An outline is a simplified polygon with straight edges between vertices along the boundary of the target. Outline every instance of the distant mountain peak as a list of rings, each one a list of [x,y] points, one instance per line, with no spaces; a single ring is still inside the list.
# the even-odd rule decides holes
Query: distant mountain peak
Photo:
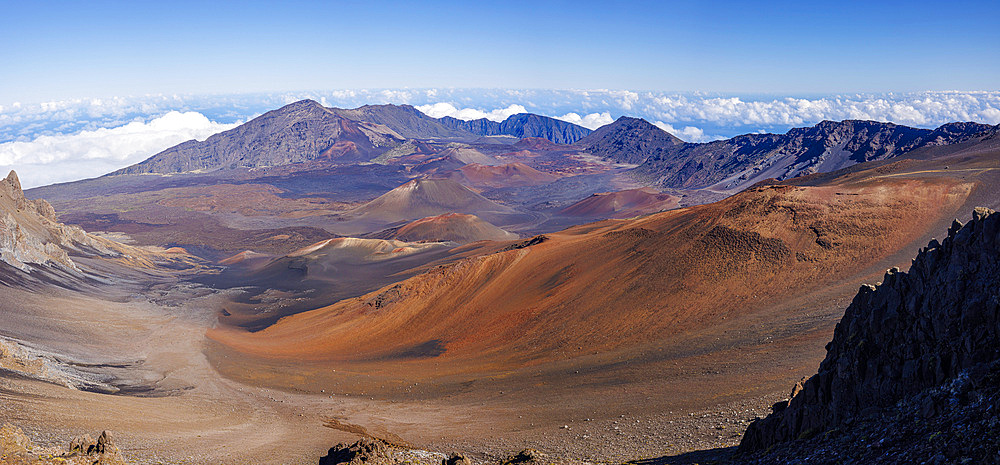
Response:
[[[622,116],[613,122],[600,128],[581,140],[576,144],[589,150],[596,155],[623,163],[640,164],[648,158],[660,154],[663,150],[686,144],[683,141],[653,124],[641,118]]]

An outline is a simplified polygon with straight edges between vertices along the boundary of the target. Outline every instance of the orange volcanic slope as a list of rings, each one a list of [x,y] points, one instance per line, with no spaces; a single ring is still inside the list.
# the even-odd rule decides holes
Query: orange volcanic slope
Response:
[[[516,162],[507,164],[492,166],[473,163],[464,166],[450,173],[450,178],[456,181],[476,187],[519,187],[545,184],[555,181],[559,177],[532,168],[520,162]]]
[[[409,372],[425,363],[437,373],[494,372],[652,342],[771,308],[791,298],[822,291],[861,272],[925,236],[927,229],[954,215],[973,189],[974,182],[957,176],[885,175],[893,170],[885,167],[868,175],[819,186],[770,186],[753,188],[718,203],[665,212],[631,220],[612,220],[571,228],[533,245],[471,258],[443,266],[372,293],[284,319],[257,334],[222,328],[209,332],[211,338],[239,352],[268,359],[309,361],[381,369],[405,363]]]
[[[613,192],[594,194],[567,207],[560,211],[562,215],[584,217],[624,218],[672,209],[678,207],[680,198],[669,194],[662,194],[651,188],[639,188]]]

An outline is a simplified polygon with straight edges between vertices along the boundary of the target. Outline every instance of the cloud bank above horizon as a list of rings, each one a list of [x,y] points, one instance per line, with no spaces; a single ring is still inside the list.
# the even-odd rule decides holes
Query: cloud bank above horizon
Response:
[[[191,139],[203,140],[213,134],[230,129],[237,125],[212,122],[200,113],[191,111],[185,112],[171,111],[147,121],[133,121],[118,127],[83,130],[73,134],[42,135],[30,141],[11,141],[0,144],[0,171],[15,170],[26,180],[24,188],[96,176],[139,162],[164,149]]]
[[[326,106],[354,107],[366,104],[411,104],[429,116],[500,121],[514,114],[528,112],[546,115],[595,130],[621,116],[641,117],[688,142],[704,142],[752,132],[784,132],[793,127],[808,126],[823,120],[865,119],[928,128],[955,121],[970,121],[1000,125],[1000,91],[964,92],[935,92],[806,96],[740,95],[612,90],[431,89],[360,89],[327,91],[216,95],[155,95],[106,99],[81,99],[36,103],[0,104],[0,169],[16,169],[26,187],[98,176],[142,160],[166,148],[189,139],[202,139],[288,103],[311,97]]]

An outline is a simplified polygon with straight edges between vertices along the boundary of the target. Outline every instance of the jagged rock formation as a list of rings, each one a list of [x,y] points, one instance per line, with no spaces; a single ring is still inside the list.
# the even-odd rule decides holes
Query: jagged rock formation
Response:
[[[386,442],[376,439],[364,438],[350,445],[341,443],[331,448],[326,456],[320,458],[319,465],[334,465],[345,464],[354,465],[371,464],[375,465],[396,463],[393,459],[391,451],[394,447]]]
[[[819,172],[829,172],[863,162],[891,158],[924,146],[952,144],[995,133],[997,128],[977,123],[949,123],[934,130],[914,128],[887,123],[868,121],[845,120],[840,122],[824,121],[811,127],[793,129],[784,134],[746,134],[724,140],[701,144],[689,143],[677,144],[670,140],[656,144],[646,141],[647,147],[639,152],[649,155],[635,173],[641,177],[658,185],[675,188],[695,188],[712,186],[717,189],[739,189],[769,178],[786,179],[791,177]],[[623,134],[615,136],[626,141],[621,150],[635,146],[649,138],[639,137],[633,142]],[[603,156],[612,156],[615,150],[598,146],[591,146],[591,152]],[[621,131],[628,135],[629,128],[622,127]]]
[[[103,431],[96,441],[88,435],[83,435],[72,440],[68,451],[36,446],[21,429],[9,424],[4,424],[0,429],[0,463],[15,465],[61,464],[66,465],[123,465],[127,463],[113,441],[112,436],[108,431]]]
[[[796,386],[789,401],[776,404],[771,415],[750,425],[739,448],[744,452],[760,451],[780,442],[812,436],[881,412],[903,401],[911,400],[925,390],[972,373],[981,386],[988,365],[1000,362],[1000,214],[984,208],[976,208],[972,221],[964,226],[956,220],[943,241],[932,240],[915,258],[909,271],[889,270],[881,284],[861,288],[838,325],[817,374]],[[957,406],[936,405],[931,395],[924,403],[923,416],[930,417]]]
[[[53,207],[44,200],[27,200],[15,172],[11,171],[7,177],[0,182],[0,261],[23,271],[32,271],[37,265],[46,265],[79,272],[80,270],[70,257],[67,251],[91,255],[117,256],[122,254],[113,242],[88,235],[79,227],[65,225],[57,222]]]
[[[576,143],[596,155],[622,163],[637,164],[642,163],[648,158],[668,154],[677,147],[684,146],[685,142],[643,119],[622,116],[613,123],[600,127],[588,136]]]
[[[587,136],[591,130],[574,124],[549,117],[527,113],[521,113],[510,116],[500,123],[484,118],[473,120],[462,120],[451,117],[444,117],[440,119],[442,124],[474,134],[486,136],[508,135],[519,138],[538,137],[560,144],[572,144]]]
[[[449,463],[450,458],[446,455],[436,452],[412,449],[401,445],[388,442],[378,438],[370,437],[365,437],[352,444],[341,443],[329,449],[328,454],[320,458],[319,465],[395,465],[400,464],[423,465],[436,465]],[[469,460],[465,459],[464,465],[470,465]],[[463,461],[455,461],[458,465],[463,465]]]
[[[187,261],[188,254],[159,254],[129,246],[101,237],[89,234],[77,226],[58,223],[53,207],[43,199],[30,200],[25,197],[15,172],[11,171],[7,177],[0,181],[0,263],[27,273],[43,270],[76,277],[82,277],[84,272],[70,256],[111,258],[140,267],[153,267],[157,261],[174,261],[178,263]],[[0,273],[0,283],[12,284],[5,273]]]
[[[43,265],[53,264],[79,271],[76,266],[65,251],[61,248],[60,244],[72,245],[74,240],[87,241],[81,229],[56,223],[54,209],[44,200],[29,201],[25,197],[15,172],[11,171],[7,177],[0,183],[0,252],[0,261],[24,271],[32,270],[28,263]]]

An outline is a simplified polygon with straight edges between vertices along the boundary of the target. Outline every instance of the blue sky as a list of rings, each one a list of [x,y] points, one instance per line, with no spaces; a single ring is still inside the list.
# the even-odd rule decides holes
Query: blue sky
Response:
[[[896,92],[934,90],[997,90],[1000,85],[1000,30],[994,22],[1000,15],[1000,2],[849,2],[641,2],[536,1],[491,2],[388,2],[354,1],[300,2],[4,2],[0,25],[0,104],[72,98],[167,93],[262,92],[352,88],[451,87],[588,89],[593,88],[675,91],[699,91],[803,95],[837,92]]]
[[[869,119],[930,128],[953,120],[1000,124],[1000,5],[999,1],[817,2],[600,1],[408,2],[377,1],[273,2],[28,2],[0,1],[0,170],[18,169],[23,185],[31,186],[95,176],[135,163],[186,139],[201,139],[297,99],[311,98],[330,106],[353,107],[370,103],[412,104],[432,116],[501,119],[520,110],[542,114],[594,128],[623,115],[642,117],[685,140],[700,142],[751,132],[780,132],[824,120]]]

